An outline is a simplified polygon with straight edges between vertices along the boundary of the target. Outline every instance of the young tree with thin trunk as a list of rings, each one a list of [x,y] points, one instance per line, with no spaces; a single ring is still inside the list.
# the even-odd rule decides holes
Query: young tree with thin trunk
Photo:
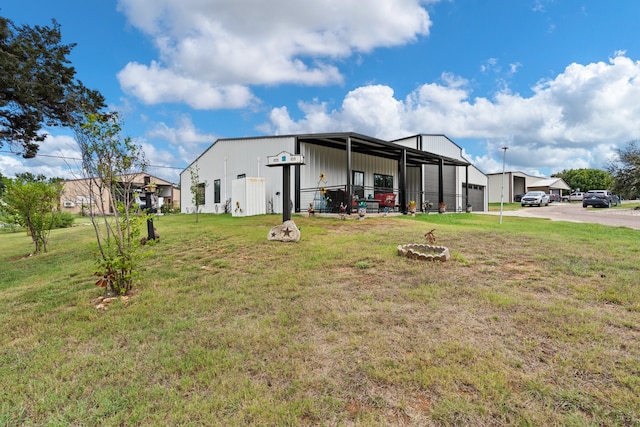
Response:
[[[90,216],[94,228],[97,245],[97,261],[100,270],[95,274],[100,277],[97,284],[118,295],[127,294],[132,288],[142,257],[140,250],[140,237],[148,216],[140,211],[135,201],[134,181],[147,169],[143,151],[128,137],[121,137],[121,123],[117,113],[93,114],[89,113],[86,124],[76,128],[76,138],[82,154],[83,162],[83,173],[88,183],[87,192],[91,202],[95,202],[97,213]]]
[[[190,174],[191,182],[190,189],[192,197],[192,202],[195,206],[196,224],[198,221],[199,207],[204,204],[205,200],[205,194],[206,188],[208,184],[206,181],[200,183],[199,172],[199,168],[197,162],[190,170]]]

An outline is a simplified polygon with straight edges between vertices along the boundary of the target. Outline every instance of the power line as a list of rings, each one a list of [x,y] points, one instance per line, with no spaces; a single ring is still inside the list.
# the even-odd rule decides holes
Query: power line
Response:
[[[69,160],[82,161],[82,159],[81,158],[77,158],[62,156],[51,155],[41,154],[37,154],[36,158],[37,157],[44,157],[60,159],[65,160]],[[186,168],[184,167],[163,166],[161,165],[148,165],[148,167],[159,168],[174,169],[179,170],[183,170]],[[16,153],[6,150],[0,150],[0,153],[3,153],[16,154]],[[28,160],[32,160],[30,159],[25,159]]]

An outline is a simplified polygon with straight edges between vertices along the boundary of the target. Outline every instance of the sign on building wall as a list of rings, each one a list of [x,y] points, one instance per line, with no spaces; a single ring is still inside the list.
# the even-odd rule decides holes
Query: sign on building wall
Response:
[[[267,166],[301,165],[304,164],[304,156],[297,154],[292,154],[284,151],[275,156],[267,156]]]

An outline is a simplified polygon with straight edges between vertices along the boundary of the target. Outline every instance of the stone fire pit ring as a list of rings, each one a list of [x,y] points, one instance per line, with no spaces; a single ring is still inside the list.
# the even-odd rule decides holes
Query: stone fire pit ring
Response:
[[[425,244],[407,244],[397,246],[398,255],[413,259],[427,261],[447,261],[450,257],[449,248],[442,246],[437,246]]]

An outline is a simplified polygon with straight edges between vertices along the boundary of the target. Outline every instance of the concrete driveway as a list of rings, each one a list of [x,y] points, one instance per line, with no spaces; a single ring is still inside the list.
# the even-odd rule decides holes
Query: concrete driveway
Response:
[[[628,209],[624,209],[624,204],[620,207],[614,209],[602,208],[583,208],[581,202],[573,202],[569,203],[563,202],[557,202],[541,207],[528,207],[522,208],[516,211],[503,211],[503,217],[515,216],[545,218],[556,221],[562,221],[588,223],[595,223],[612,226],[622,226],[640,230],[640,210]],[[492,211],[490,212],[480,212],[485,214],[500,215],[499,211]]]

